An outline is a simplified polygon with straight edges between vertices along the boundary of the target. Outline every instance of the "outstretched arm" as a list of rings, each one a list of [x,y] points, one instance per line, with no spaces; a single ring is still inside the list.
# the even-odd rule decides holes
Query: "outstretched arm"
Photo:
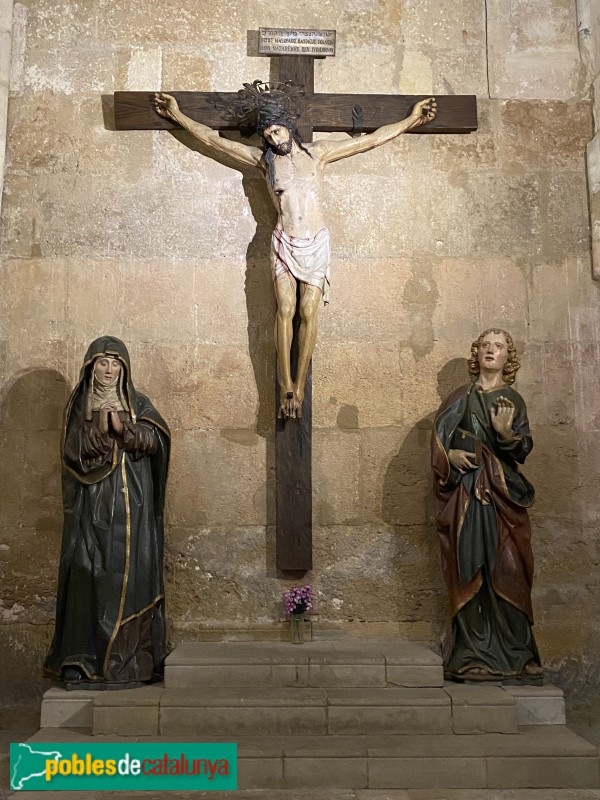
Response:
[[[318,151],[323,162],[328,163],[373,149],[391,140],[404,133],[428,122],[435,118],[437,107],[435,98],[431,97],[416,103],[410,115],[402,121],[383,126],[372,133],[359,137],[341,141],[321,140],[313,145],[314,150]]]
[[[198,140],[216,153],[229,155],[236,162],[243,165],[259,166],[262,155],[262,151],[258,148],[246,145],[220,137],[218,132],[209,127],[190,118],[182,113],[175,98],[165,93],[156,93],[154,101],[154,108],[158,114],[175,122],[190,133]]]

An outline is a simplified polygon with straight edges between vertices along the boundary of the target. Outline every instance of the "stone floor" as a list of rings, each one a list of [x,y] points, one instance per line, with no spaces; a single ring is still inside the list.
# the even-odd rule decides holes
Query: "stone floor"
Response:
[[[143,800],[183,800],[189,798],[208,800],[600,800],[600,790],[468,790],[464,789],[444,790],[412,790],[251,790],[232,792],[171,792],[165,793],[143,792],[126,793],[128,798]],[[9,796],[15,800],[74,800],[74,792],[61,792],[43,791],[41,792],[17,792]],[[76,800],[122,800],[124,792],[104,792],[98,793],[76,792]]]

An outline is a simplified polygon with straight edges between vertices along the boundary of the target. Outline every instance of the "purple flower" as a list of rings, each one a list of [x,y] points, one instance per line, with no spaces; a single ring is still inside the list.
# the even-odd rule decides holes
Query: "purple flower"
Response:
[[[312,611],[313,607],[312,588],[308,583],[306,586],[294,587],[284,592],[284,606],[287,615]]]

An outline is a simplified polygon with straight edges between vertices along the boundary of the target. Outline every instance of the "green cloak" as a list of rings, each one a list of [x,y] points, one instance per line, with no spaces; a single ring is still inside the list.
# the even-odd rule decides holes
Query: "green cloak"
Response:
[[[539,656],[531,628],[533,621],[531,594],[533,575],[533,555],[531,547],[531,531],[527,509],[534,501],[534,489],[518,469],[533,447],[524,399],[509,384],[487,392],[472,384],[456,391],[442,404],[435,419],[432,446],[432,464],[435,476],[436,517],[441,547],[443,573],[448,587],[453,621],[453,647],[446,664],[448,676],[458,678],[472,667],[480,668],[491,678],[514,678],[521,675],[528,664],[540,664]],[[491,412],[501,394],[515,405],[513,436],[502,441],[492,426]],[[461,449],[479,454],[480,465],[462,474],[449,464],[449,449]]]

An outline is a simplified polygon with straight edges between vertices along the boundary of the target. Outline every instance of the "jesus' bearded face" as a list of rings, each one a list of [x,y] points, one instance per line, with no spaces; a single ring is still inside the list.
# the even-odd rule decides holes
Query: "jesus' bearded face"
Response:
[[[263,135],[273,151],[278,155],[286,155],[291,152],[293,143],[289,129],[282,125],[273,125],[263,130]]]

